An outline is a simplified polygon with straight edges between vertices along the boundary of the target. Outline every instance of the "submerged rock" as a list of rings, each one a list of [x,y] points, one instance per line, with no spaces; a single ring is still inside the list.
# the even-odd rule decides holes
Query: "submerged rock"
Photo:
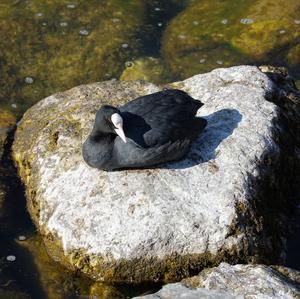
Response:
[[[283,231],[285,220],[282,214],[290,205],[294,194],[299,166],[295,156],[295,148],[299,138],[299,100],[287,75],[265,74],[255,67],[243,66],[217,70],[210,73],[196,76],[169,86],[179,88],[205,103],[198,113],[208,121],[207,128],[195,142],[186,158],[178,162],[169,163],[153,169],[106,172],[88,167],[81,157],[81,147],[92,127],[95,113],[102,104],[120,105],[139,96],[157,91],[161,88],[150,83],[110,81],[80,86],[44,99],[26,112],[17,130],[13,147],[13,155],[26,188],[29,212],[37,227],[42,234],[49,252],[57,260],[74,270],[79,270],[96,280],[137,282],[180,279],[209,265],[216,265],[222,261],[238,262],[276,262],[282,259]],[[268,73],[275,70],[264,68]]]
[[[125,1],[119,0],[105,1],[100,4],[95,0],[87,2],[82,0],[75,4],[70,4],[68,0],[58,1],[48,0],[44,1],[19,1],[13,5],[8,1],[1,2],[0,23],[0,32],[2,39],[0,46],[0,71],[1,81],[0,86],[1,90],[0,101],[5,101],[9,98],[12,103],[19,103],[18,107],[22,112],[26,108],[42,98],[54,92],[87,82],[104,80],[110,78],[119,76],[124,68],[124,63],[138,54],[140,46],[134,35],[143,23],[144,19],[145,5],[144,1],[134,0]],[[125,43],[129,44],[126,49],[121,46]],[[75,5],[71,10],[69,5]]]
[[[171,284],[166,285],[158,292],[151,295],[137,297],[135,298],[144,299],[190,298],[188,299],[197,298],[233,298],[237,299],[250,298],[255,299],[266,298],[277,298],[288,299],[300,297],[300,287],[299,282],[300,276],[300,272],[287,268],[281,267],[282,272],[288,273],[288,275],[284,275],[273,268],[263,265],[236,265],[232,266],[226,263],[221,263],[218,267],[204,270],[197,276],[183,280],[181,283]]]
[[[27,294],[21,291],[18,291],[8,290],[0,288],[0,298],[18,299],[29,299],[31,298],[30,295]]]
[[[239,33],[232,36],[231,41],[232,46],[256,61],[273,61],[282,64],[282,60],[286,60],[287,52],[300,44],[300,33],[299,26],[294,21],[294,19],[300,16],[300,3],[296,1],[290,1],[280,0],[275,3],[271,0],[258,1],[254,1],[249,7],[246,12],[247,15],[253,22],[247,26],[243,26],[239,32]]]
[[[169,78],[166,70],[161,59],[150,57],[141,58],[136,60],[127,62],[126,67],[121,76],[119,80],[125,81],[142,80],[154,83],[158,83],[167,82]]]
[[[222,65],[229,66],[246,63],[257,64],[270,63],[288,66],[296,72],[299,67],[299,55],[296,55],[300,42],[300,33],[299,26],[294,20],[300,18],[300,4],[296,1],[286,1],[282,0],[274,2],[270,0],[244,1],[216,1],[202,0],[193,2],[183,11],[170,22],[164,33],[162,44],[162,53],[170,70],[177,76],[184,78],[201,72],[205,72],[218,67],[218,61],[222,61]]]

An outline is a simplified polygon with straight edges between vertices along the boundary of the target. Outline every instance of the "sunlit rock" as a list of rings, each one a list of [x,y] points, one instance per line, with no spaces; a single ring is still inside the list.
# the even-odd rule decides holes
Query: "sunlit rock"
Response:
[[[167,284],[158,292],[154,294],[145,296],[135,297],[137,299],[166,299],[171,298],[176,299],[183,298],[196,299],[201,298],[214,299],[218,298],[223,299],[241,299],[246,298],[257,299],[266,298],[264,299],[278,298],[285,299],[300,298],[300,292],[299,282],[300,278],[300,272],[280,266],[281,272],[272,267],[263,265],[236,265],[232,266],[222,262],[218,267],[204,270],[197,276],[183,280],[181,283],[171,284]]]
[[[81,1],[75,4],[68,1],[18,1],[14,4],[10,1],[1,2],[0,16],[0,32],[1,36],[0,51],[0,102],[9,100],[13,103],[18,103],[18,109],[23,110],[38,100],[59,90],[85,83],[103,80],[108,72],[114,77],[119,77],[124,67],[124,62],[137,55],[140,47],[134,35],[140,28],[143,23],[145,7],[144,1],[134,0],[127,1],[115,0],[105,1],[99,5],[99,1]],[[131,46],[126,49],[119,46],[126,41]],[[118,22],[112,22],[112,20],[118,19]]]
[[[286,1],[282,0],[274,2],[270,0],[242,1],[195,1],[191,4],[170,22],[164,33],[162,44],[162,54],[172,72],[183,79],[200,72],[208,71],[216,67],[216,60],[224,60],[224,66],[230,66],[245,63],[269,63],[288,66],[295,72],[300,65],[298,59],[291,60],[288,56],[291,49],[296,53],[296,48],[300,41],[300,34],[299,25],[294,21],[300,19],[300,4],[296,1]],[[206,62],[202,64],[196,63],[206,54]],[[192,20],[199,22],[199,26],[194,26]]]
[[[93,125],[95,113],[102,104],[120,105],[139,96],[155,92],[162,88],[149,83],[109,81],[82,86],[45,98],[26,112],[17,130],[13,147],[13,156],[18,166],[20,175],[25,185],[30,215],[43,236],[50,253],[57,260],[71,269],[80,271],[98,281],[125,281],[130,282],[153,281],[171,281],[201,270],[208,265],[218,265],[221,261],[240,262],[275,262],[283,260],[284,246],[285,213],[295,197],[298,176],[299,162],[295,157],[295,148],[300,136],[295,133],[299,127],[299,95],[293,89],[293,83],[285,73],[275,74],[272,68],[264,68],[268,76],[255,67],[243,66],[218,70],[169,85],[186,91],[206,104],[199,110],[199,115],[207,119],[208,125],[202,135],[194,142],[190,151],[185,159],[152,169],[106,172],[88,167],[82,159],[81,148]]]
[[[155,293],[144,296],[135,297],[132,299],[171,299],[169,298],[176,299],[181,299],[183,298],[194,299],[242,299],[244,298],[234,296],[227,292],[221,291],[209,290],[202,288],[195,289],[181,283],[174,283],[172,284],[168,284],[163,286],[161,290]]]
[[[151,82],[156,83],[162,83],[168,81],[168,74],[165,67],[160,59],[151,57],[145,57],[126,63],[126,68],[121,75],[120,80],[125,81],[142,80]]]

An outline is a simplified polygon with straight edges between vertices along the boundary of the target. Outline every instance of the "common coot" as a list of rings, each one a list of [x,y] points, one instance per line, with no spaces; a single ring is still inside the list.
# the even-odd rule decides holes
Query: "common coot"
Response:
[[[199,100],[195,100],[184,91],[173,89],[169,89],[158,92],[137,98],[118,108],[107,105],[102,106],[97,113],[92,131],[83,145],[82,153],[85,161],[89,166],[105,170],[110,170],[126,168],[144,168],[170,161],[182,158],[188,151],[191,143],[203,130],[208,122],[204,119],[199,117],[195,117],[198,109],[203,105]]]

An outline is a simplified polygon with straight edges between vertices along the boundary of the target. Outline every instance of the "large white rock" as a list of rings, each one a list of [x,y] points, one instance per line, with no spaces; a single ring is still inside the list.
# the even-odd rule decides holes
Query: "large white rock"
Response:
[[[52,255],[63,263],[86,273],[99,280],[132,281],[171,279],[182,277],[207,265],[223,261],[257,261],[262,257],[277,258],[280,241],[276,232],[273,237],[267,233],[261,234],[268,217],[274,217],[269,202],[276,202],[276,196],[268,199],[262,181],[266,186],[276,177],[275,166],[282,158],[278,136],[285,131],[279,119],[280,109],[265,97],[275,96],[277,87],[269,78],[256,67],[243,66],[224,69],[219,69],[170,85],[188,91],[191,96],[206,103],[199,111],[199,116],[206,118],[208,122],[207,128],[194,144],[185,160],[167,164],[155,169],[106,172],[88,167],[81,157],[81,147],[92,127],[95,112],[103,103],[121,104],[138,96],[158,91],[159,87],[143,82],[105,82],[77,87],[65,92],[51,96],[41,101],[26,112],[18,128],[13,148],[13,155],[19,167],[19,171],[27,189],[29,211],[38,228],[43,235]],[[262,198],[266,203],[260,206]]]
[[[218,298],[229,299],[233,298],[238,299],[248,298],[255,299],[268,299],[279,298],[283,299],[300,298],[300,272],[287,268],[279,267],[280,272],[274,268],[263,265],[238,265],[232,266],[226,263],[221,263],[218,267],[204,270],[197,276],[187,279],[180,283],[165,285],[160,291],[155,294],[137,297],[139,299],[175,299],[186,298],[190,299],[203,298]]]

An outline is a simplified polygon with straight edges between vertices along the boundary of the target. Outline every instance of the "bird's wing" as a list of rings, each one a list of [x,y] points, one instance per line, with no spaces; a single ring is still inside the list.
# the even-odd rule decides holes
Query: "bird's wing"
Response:
[[[169,141],[174,141],[177,139],[192,139],[202,131],[204,126],[203,125],[199,126],[199,121],[195,121],[195,115],[197,111],[203,104],[199,101],[195,100],[186,93],[178,90],[166,90],[161,92],[152,94],[138,98],[120,107],[122,114],[128,113],[137,116],[142,119],[148,128],[145,125],[143,131],[136,122],[132,122],[128,131],[132,134],[135,132],[140,135],[145,145],[150,147],[158,145],[162,145]],[[125,123],[125,130],[126,128],[126,121]]]
[[[109,165],[110,170],[114,169],[127,168],[146,168],[155,165],[167,162],[173,160],[177,160],[183,157],[187,152],[189,148],[190,142],[191,141],[187,139],[183,140],[178,140],[174,142],[168,142],[162,145],[157,146],[149,148],[143,148],[138,146],[133,142],[129,140],[126,144],[122,144],[121,141],[116,138],[113,154],[111,161],[111,165]]]
[[[163,122],[167,120],[176,120],[181,121],[189,118],[195,116],[198,109],[202,106],[201,102],[196,100],[191,97],[186,93],[182,91],[176,90],[167,90],[140,97],[134,100],[127,103],[119,108],[121,112],[126,111],[140,116],[144,118],[150,125],[154,125],[160,122]]]

